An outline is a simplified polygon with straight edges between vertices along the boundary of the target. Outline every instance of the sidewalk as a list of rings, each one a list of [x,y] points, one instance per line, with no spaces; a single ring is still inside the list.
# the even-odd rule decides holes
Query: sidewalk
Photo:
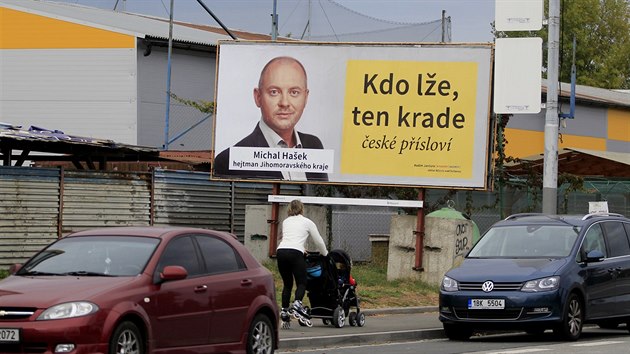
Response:
[[[279,352],[300,349],[311,349],[353,345],[363,345],[367,344],[442,338],[444,337],[442,325],[438,318],[437,307],[411,307],[409,308],[370,309],[362,310],[366,316],[365,327],[353,327],[349,325],[347,317],[344,327],[336,328],[331,325],[324,325],[321,319],[313,319],[313,328],[301,327],[296,320],[292,320],[290,329],[280,329],[280,335]]]

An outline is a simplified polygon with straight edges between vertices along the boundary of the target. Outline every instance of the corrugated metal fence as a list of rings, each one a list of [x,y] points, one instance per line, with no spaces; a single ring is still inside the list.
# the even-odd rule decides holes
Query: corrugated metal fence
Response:
[[[76,171],[22,167],[0,166],[0,268],[6,268],[11,264],[21,262],[57,238],[69,233],[89,228],[132,225],[172,225],[208,228],[233,232],[242,240],[244,236],[245,204],[267,204],[267,196],[273,192],[273,184],[220,182],[210,180],[208,173],[185,171],[155,170],[151,173]],[[280,193],[286,195],[302,195],[302,185],[281,184]]]
[[[0,167],[0,267],[23,261],[25,257],[40,249],[45,245],[57,238],[60,216],[59,210],[60,198],[60,171],[47,169],[31,169],[11,167]]]
[[[157,169],[150,173],[75,171],[39,168],[0,166],[0,269],[22,261],[52,241],[71,232],[96,227],[132,225],[172,225],[202,227],[232,232],[244,240],[245,206],[249,204],[267,204],[267,195],[273,193],[274,184],[223,182],[211,181],[208,173]],[[333,248],[343,248],[356,261],[368,261],[371,256],[370,234],[388,234],[391,216],[399,211],[387,208],[347,207],[331,206],[330,228]],[[608,200],[610,211],[628,215],[630,208],[628,196],[630,181],[588,181],[585,191],[572,192],[565,202],[560,192],[558,204],[560,213],[584,213],[588,211],[588,201]],[[457,210],[463,211],[468,202],[472,207],[470,214],[482,233],[493,223],[501,218],[498,192],[459,191],[451,197]],[[511,191],[507,187],[503,199],[504,214],[540,210],[542,193],[534,194]],[[426,190],[425,205],[441,207],[447,190]],[[303,185],[280,184],[280,195],[306,195]]]

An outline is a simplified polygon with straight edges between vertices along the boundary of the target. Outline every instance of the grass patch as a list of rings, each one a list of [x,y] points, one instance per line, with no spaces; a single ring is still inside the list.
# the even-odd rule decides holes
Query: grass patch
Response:
[[[438,306],[439,290],[438,285],[431,285],[419,280],[411,279],[399,279],[391,281],[387,281],[387,271],[386,266],[379,266],[369,263],[353,264],[352,275],[357,282],[357,292],[361,300],[361,309],[379,308],[400,307],[431,306]],[[274,276],[276,289],[276,296],[279,306],[281,299],[282,281],[275,261],[267,261],[263,265],[272,272]],[[305,296],[305,304],[309,305],[308,302],[308,296]]]

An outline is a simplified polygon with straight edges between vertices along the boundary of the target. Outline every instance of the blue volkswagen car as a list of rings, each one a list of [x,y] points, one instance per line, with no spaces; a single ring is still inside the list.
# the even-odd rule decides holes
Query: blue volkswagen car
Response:
[[[618,214],[602,213],[576,216],[535,214],[514,214],[493,225],[469,252],[462,263],[446,273],[441,284],[439,304],[439,318],[449,339],[466,340],[477,330],[515,329],[538,335],[549,329],[564,340],[578,340],[585,323],[595,323],[604,328],[613,328],[625,322],[630,331],[630,235],[630,219]]]

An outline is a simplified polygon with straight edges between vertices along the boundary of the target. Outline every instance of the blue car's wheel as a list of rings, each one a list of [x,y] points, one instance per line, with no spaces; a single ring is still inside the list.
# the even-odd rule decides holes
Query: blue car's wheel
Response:
[[[565,340],[576,341],[580,336],[582,331],[584,316],[581,299],[575,294],[571,293],[565,306],[562,322],[554,328],[554,334]]]

